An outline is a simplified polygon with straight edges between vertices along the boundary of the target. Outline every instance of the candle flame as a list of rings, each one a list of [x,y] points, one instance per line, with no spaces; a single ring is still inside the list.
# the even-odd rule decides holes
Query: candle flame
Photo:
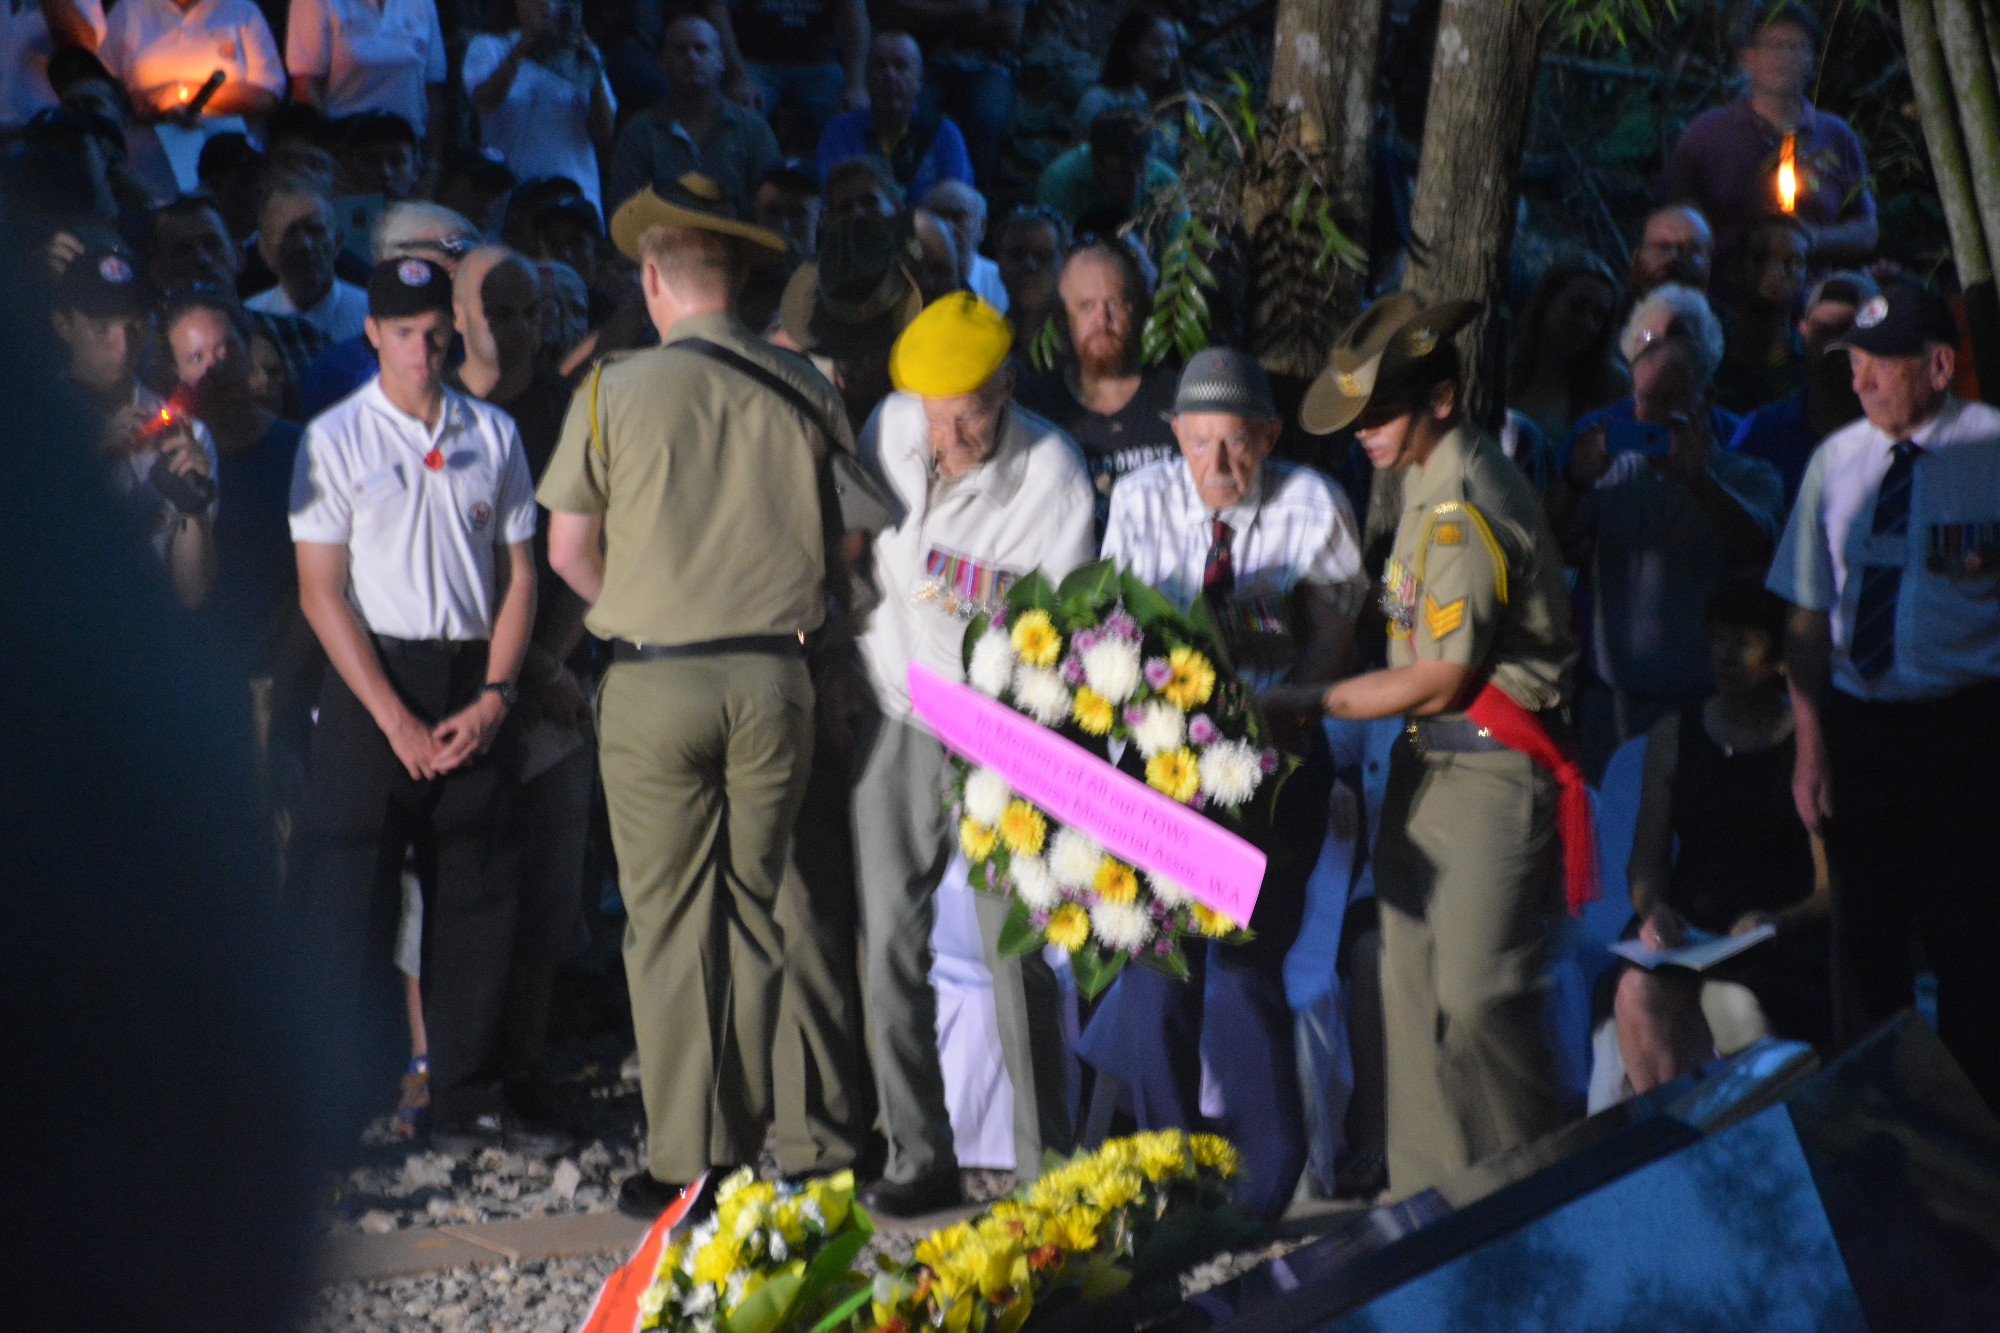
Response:
[[[180,84],[178,90],[178,97],[180,102],[185,103],[190,100],[190,93],[186,84]]]
[[[1788,215],[1796,211],[1797,179],[1795,164],[1795,136],[1787,132],[1783,137],[1776,180],[1779,206]]]

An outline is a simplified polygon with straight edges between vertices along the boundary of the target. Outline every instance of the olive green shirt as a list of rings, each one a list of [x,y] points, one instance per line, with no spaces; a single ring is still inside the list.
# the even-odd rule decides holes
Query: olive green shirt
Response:
[[[602,594],[585,619],[597,637],[671,646],[733,637],[810,632],[824,621],[826,561],[818,470],[826,437],[775,391],[735,369],[673,343],[698,335],[774,371],[813,403],[838,446],[853,451],[852,435],[839,394],[807,361],[763,341],[731,314],[683,318],[658,347],[605,359],[575,393],[557,446],[536,493],[541,504],[555,512],[604,516],[605,574]]]
[[[1403,479],[1403,507],[1391,557],[1384,570],[1382,603],[1389,620],[1389,662],[1400,667],[1422,658],[1469,666],[1529,711],[1543,711],[1561,704],[1578,649],[1570,629],[1571,607],[1559,549],[1528,479],[1491,438],[1463,424],[1450,431],[1422,466],[1412,466]]]

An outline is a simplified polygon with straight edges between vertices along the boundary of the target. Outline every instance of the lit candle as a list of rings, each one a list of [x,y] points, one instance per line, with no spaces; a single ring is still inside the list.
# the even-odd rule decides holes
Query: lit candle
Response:
[[[1779,205],[1783,213],[1790,215],[1795,211],[1797,190],[1797,178],[1795,166],[1795,135],[1787,132],[1782,139],[1776,182]]]

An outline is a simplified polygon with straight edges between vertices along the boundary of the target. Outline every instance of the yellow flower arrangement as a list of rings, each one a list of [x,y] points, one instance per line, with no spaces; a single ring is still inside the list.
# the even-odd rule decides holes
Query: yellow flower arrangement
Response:
[[[1045,668],[1054,664],[1061,652],[1062,638],[1045,611],[1035,609],[1026,612],[1017,618],[1011,629],[1010,638],[1017,657],[1029,666]]]
[[[1025,801],[1017,799],[1009,803],[1003,812],[998,825],[999,835],[1011,854],[1033,856],[1041,853],[1046,835],[1047,826],[1045,818],[1037,809]]]
[[[1194,753],[1186,747],[1154,755],[1146,764],[1146,780],[1149,785],[1176,801],[1185,802],[1199,790],[1200,782],[1199,767]]]
[[[1160,693],[1185,713],[1204,703],[1211,697],[1216,680],[1216,673],[1213,665],[1206,656],[1191,648],[1177,647],[1170,651],[1168,660],[1172,675]],[[1018,628],[1016,645],[1019,652]]]
[[[1084,685],[1076,691],[1072,704],[1072,715],[1080,728],[1087,734],[1101,736],[1109,733],[1114,721],[1114,710],[1112,704],[1095,691]]]
[[[1138,892],[1138,883],[1136,875],[1132,868],[1108,856],[1101,862],[1093,878],[1092,888],[1097,897],[1108,902],[1122,904],[1133,902]]]
[[[968,860],[975,863],[982,862],[991,857],[998,843],[998,835],[992,827],[981,824],[969,817],[963,817],[960,822],[959,833],[960,845]]]
[[[1089,918],[1084,909],[1074,903],[1065,903],[1051,914],[1046,929],[1047,939],[1072,954],[1089,940]]]
[[[1236,928],[1236,923],[1226,916],[1198,903],[1190,905],[1191,919],[1199,933],[1210,938],[1219,938],[1227,935]]]

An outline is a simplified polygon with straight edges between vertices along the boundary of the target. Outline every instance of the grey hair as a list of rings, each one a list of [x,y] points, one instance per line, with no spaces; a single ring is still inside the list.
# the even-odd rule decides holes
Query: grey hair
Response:
[[[955,179],[948,178],[937,183],[924,197],[922,202],[926,207],[935,199],[949,199],[972,205],[976,209],[981,225],[986,222],[988,215],[987,199],[976,188]]]
[[[1667,313],[1670,327],[1676,327],[1687,338],[1697,372],[1704,383],[1711,381],[1722,360],[1724,351],[1724,333],[1705,296],[1697,290],[1678,283],[1666,283],[1641,297],[1635,305],[1619,337],[1619,348],[1628,365],[1635,362],[1655,340],[1647,336],[1646,326],[1655,322],[1662,312]]]
[[[393,204],[380,215],[372,232],[370,249],[375,262],[412,256],[423,257],[417,252],[441,249],[471,250],[483,240],[475,225],[455,211],[437,204],[420,201],[406,201]],[[441,240],[451,242],[448,247],[438,245]]]

